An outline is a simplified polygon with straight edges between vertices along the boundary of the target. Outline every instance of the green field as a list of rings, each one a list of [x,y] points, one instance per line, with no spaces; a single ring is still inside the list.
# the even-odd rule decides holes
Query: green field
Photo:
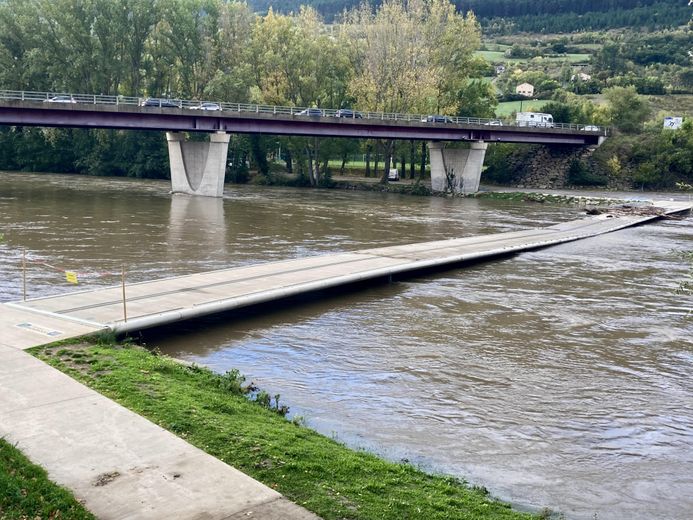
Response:
[[[496,108],[496,116],[501,117],[509,117],[513,112],[530,111],[538,112],[542,106],[549,102],[548,100],[532,100],[503,102],[498,104]]]
[[[504,52],[498,51],[478,51],[474,54],[481,57],[492,63],[495,63],[508,61],[512,61],[505,57]]]
[[[507,58],[504,52],[500,51],[486,51],[477,51],[475,55],[482,57],[491,63],[514,63],[514,64],[536,60],[547,61],[553,63],[560,63],[567,61],[572,64],[589,63],[591,59],[591,54],[569,54],[546,57],[540,56],[533,58]]]

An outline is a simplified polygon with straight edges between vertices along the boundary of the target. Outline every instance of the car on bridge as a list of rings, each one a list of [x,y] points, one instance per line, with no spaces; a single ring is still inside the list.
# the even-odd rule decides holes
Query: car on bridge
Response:
[[[455,121],[451,118],[447,116],[439,115],[429,115],[422,118],[420,122],[429,123],[454,123]]]
[[[196,106],[190,107],[191,110],[212,111],[222,111],[222,107],[219,104],[211,102],[204,102]]]
[[[484,125],[489,126],[503,126],[503,125],[502,121],[495,119],[497,120],[490,120],[484,123]]]
[[[140,107],[149,107],[172,108],[179,108],[181,107],[180,103],[169,99],[153,98],[147,98],[140,103]]]
[[[53,97],[49,99],[44,100],[44,102],[51,103],[64,103],[73,104],[77,103],[73,96],[69,95],[59,95]]]
[[[305,116],[320,117],[323,115],[323,110],[318,108],[307,108],[297,113],[297,115]]]
[[[359,112],[352,109],[340,109],[335,112],[335,117],[344,118],[363,119],[363,114]]]

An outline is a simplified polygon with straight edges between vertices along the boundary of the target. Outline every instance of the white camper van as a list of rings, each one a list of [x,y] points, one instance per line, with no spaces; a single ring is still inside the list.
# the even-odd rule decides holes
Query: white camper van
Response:
[[[540,127],[554,127],[553,117],[551,114],[530,112],[518,112],[516,115],[516,122],[517,126]]]

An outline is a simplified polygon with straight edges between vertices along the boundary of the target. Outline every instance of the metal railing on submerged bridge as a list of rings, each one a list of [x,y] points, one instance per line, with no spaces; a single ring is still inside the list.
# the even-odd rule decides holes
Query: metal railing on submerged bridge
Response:
[[[435,124],[465,124],[491,126],[508,126],[565,129],[583,131],[606,136],[609,128],[590,124],[560,123],[536,123],[531,125],[502,121],[498,118],[482,118],[436,115],[360,111],[356,109],[326,109],[311,107],[293,107],[212,101],[200,101],[150,97],[141,97],[86,94],[78,94],[63,92],[49,92],[0,90],[0,101],[9,100],[32,102],[71,104],[83,104],[117,106],[121,105],[154,108],[174,108],[196,110],[206,103],[217,105],[221,111],[243,113],[257,113],[311,118],[320,117],[331,117],[408,122],[417,122]]]

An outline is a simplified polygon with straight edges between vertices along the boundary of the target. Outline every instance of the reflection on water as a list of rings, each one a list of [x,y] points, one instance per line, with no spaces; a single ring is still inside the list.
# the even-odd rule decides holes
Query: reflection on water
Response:
[[[224,208],[224,202],[222,198],[198,197],[182,194],[172,194],[171,199],[170,214],[166,244],[168,248],[167,255],[170,259],[176,258],[182,262],[188,261],[188,246],[193,243],[203,245],[206,250],[225,256],[228,252]]]
[[[240,314],[235,321],[207,319],[147,335],[148,344],[222,371],[236,367],[272,393],[276,393],[317,430],[396,459],[405,458],[428,469],[464,476],[518,505],[535,508],[548,506],[576,519],[689,518],[693,505],[693,322],[688,301],[674,293],[687,268],[673,252],[693,248],[690,220],[664,221],[459,270],[402,281],[307,304],[276,307],[266,314]],[[127,263],[132,279],[144,279],[320,253],[526,228],[574,218],[578,212],[569,208],[496,202],[402,197],[382,194],[232,187],[225,201],[170,197],[164,183],[1,174],[0,179],[0,227],[7,240],[0,245],[1,300],[18,299],[17,260],[23,246],[34,256],[95,271],[105,265]],[[61,279],[35,269],[30,276],[31,292],[42,295],[70,289]],[[109,283],[95,278],[89,284]]]

